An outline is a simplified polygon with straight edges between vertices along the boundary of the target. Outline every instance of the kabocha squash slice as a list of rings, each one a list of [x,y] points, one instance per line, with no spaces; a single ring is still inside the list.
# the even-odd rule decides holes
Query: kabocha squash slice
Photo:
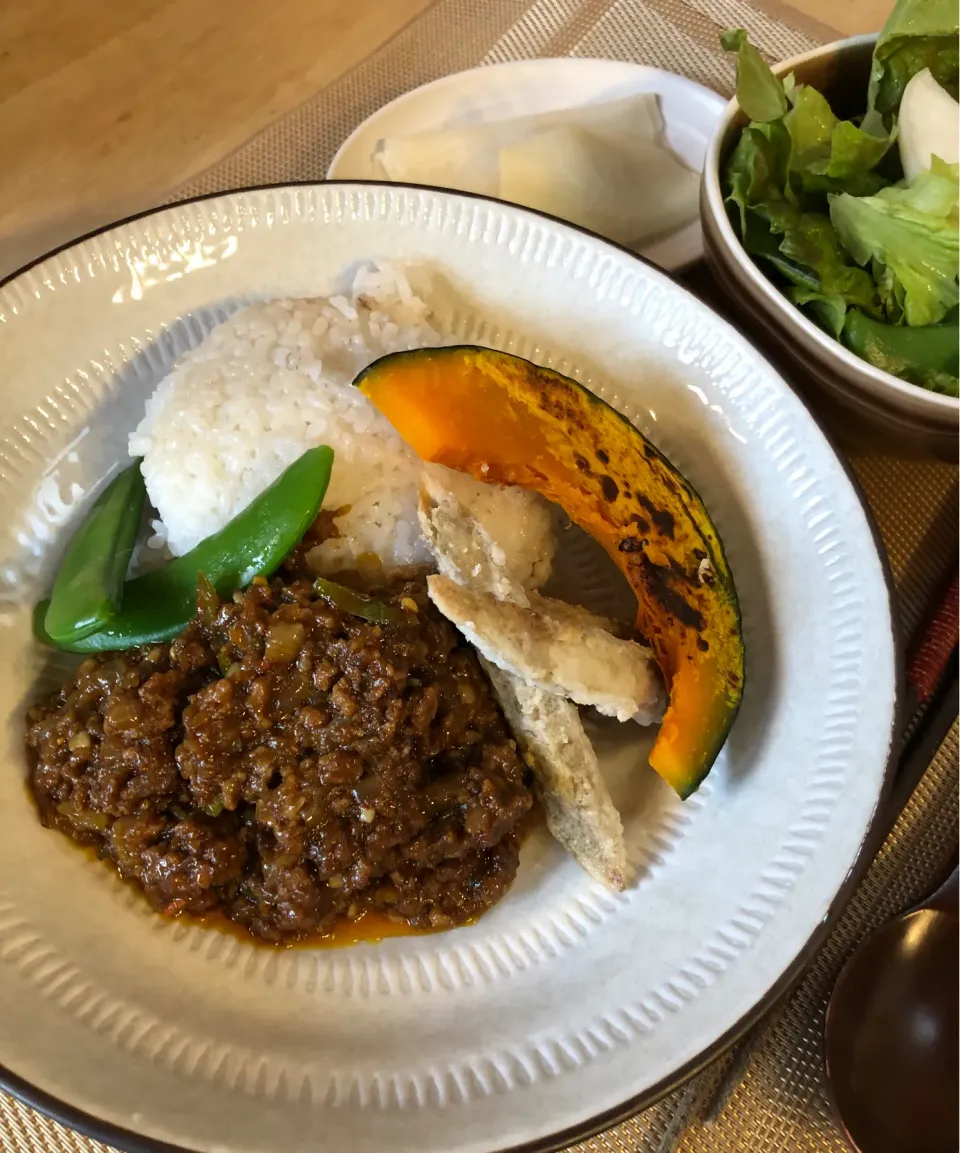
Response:
[[[738,711],[743,689],[744,656],[737,595],[721,541],[698,494],[667,460],[626,418],[576,382],[515,356],[471,345],[393,353],[372,363],[355,382],[423,459],[470,473],[479,481],[519,485],[536,491],[561,506],[572,519],[601,543],[629,581],[638,599],[637,629],[652,645],[670,693],[670,703],[650,757],[650,765],[684,798],[695,791],[714,763]]]

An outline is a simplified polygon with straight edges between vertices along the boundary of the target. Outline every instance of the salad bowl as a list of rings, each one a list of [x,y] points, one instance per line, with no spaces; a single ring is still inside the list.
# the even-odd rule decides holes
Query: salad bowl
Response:
[[[747,119],[736,98],[727,106],[707,155],[701,189],[701,215],[707,261],[733,306],[749,321],[752,328],[790,370],[793,382],[812,399],[840,441],[876,444],[903,454],[957,460],[959,404],[957,398],[916,386],[868,363],[852,352],[800,310],[761,270],[744,248],[727,214],[721,174]],[[836,42],[778,64],[773,71],[781,79],[793,73],[797,84],[808,84],[824,95],[838,117],[853,117],[865,111],[873,50],[878,38],[870,33]]]

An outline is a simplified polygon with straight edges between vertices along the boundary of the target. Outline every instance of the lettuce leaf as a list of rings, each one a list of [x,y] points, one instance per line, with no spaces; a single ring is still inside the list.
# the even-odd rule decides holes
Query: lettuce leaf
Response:
[[[889,319],[895,321],[900,313],[908,326],[936,325],[960,300],[957,279],[960,244],[958,240],[958,167],[938,163],[929,171],[921,172],[910,185],[904,182],[881,190],[873,196],[857,197],[846,193],[830,196],[830,219],[845,249],[861,267],[870,264],[877,268]]]
[[[868,95],[868,109],[887,115],[898,110],[905,86],[914,75],[928,67],[935,79],[956,98],[958,94],[958,29],[960,25],[957,0],[898,0],[875,45]]]
[[[880,124],[880,133],[876,135],[876,120],[871,121],[871,132],[850,122],[838,120],[823,94],[810,86],[800,85],[793,88],[790,101],[792,106],[783,119],[792,140],[791,168],[795,171],[805,171],[844,179],[876,166],[893,142]]]
[[[781,121],[790,135],[791,146],[788,167],[795,176],[824,178],[813,182],[814,190],[855,191],[860,195],[870,194],[887,182],[872,171],[889,150],[896,138],[896,127],[888,133],[878,112],[869,114],[859,123],[838,120],[823,94],[807,85],[797,85],[792,73],[781,81],[749,42],[744,29],[731,29],[720,36],[723,48],[737,53],[737,100],[755,128],[762,128]],[[859,190],[832,186],[866,176],[870,185]]]
[[[750,44],[745,29],[739,28],[725,31],[721,36],[721,44],[725,51],[737,51],[737,99],[740,106],[751,121],[762,123],[777,120],[787,111],[787,102],[781,81],[777,79],[756,48]]]
[[[747,210],[752,209],[765,219],[771,221],[786,217],[797,211],[796,201],[790,194],[788,179],[790,144],[789,136],[782,124],[776,122],[768,124],[752,123],[744,129],[731,156],[726,172],[727,200],[738,208],[740,216],[741,233],[747,230]]]
[[[827,217],[815,214],[785,214],[772,225],[758,213],[748,210],[744,246],[751,255],[777,273],[784,283],[783,290],[789,299],[809,313],[821,325],[839,339],[848,307],[859,306],[869,315],[882,318],[883,312],[870,276],[864,271],[838,258],[840,247]]]
[[[792,148],[788,167],[795,192],[809,208],[824,208],[824,194],[842,192],[860,196],[874,194],[889,182],[876,167],[888,153],[897,136],[896,126],[888,134],[878,114],[866,117],[861,124],[838,119],[821,93],[809,86],[796,85],[790,95],[791,107],[783,121],[791,137]]]
[[[814,284],[806,286],[805,299],[794,296],[797,303],[811,303],[816,299],[824,306],[813,310],[821,322],[827,317],[830,321],[829,327],[839,334],[839,305],[860,307],[867,315],[881,317],[882,311],[876,287],[870,274],[848,262],[839,243],[838,237],[828,217],[818,213],[802,213],[784,231],[780,247],[781,255],[812,274]]]
[[[893,140],[881,127],[879,137],[849,122],[839,121],[821,94],[805,86],[782,85],[753,49],[748,86],[765,88],[766,113],[775,108],[769,87],[774,84],[783,95],[781,118],[751,122],[742,132],[727,165],[724,181],[727,202],[747,251],[781,276],[790,299],[805,309],[837,338],[840,334],[847,307],[858,306],[868,315],[883,318],[884,311],[871,275],[849,260],[827,215],[825,191],[851,186],[851,174],[865,178],[856,190],[875,193],[884,183],[870,168],[883,156]],[[822,180],[819,197],[810,202],[806,177]],[[759,85],[757,78],[761,65],[770,82]],[[735,39],[739,61],[744,51],[739,36]],[[754,111],[758,100],[753,92]]]

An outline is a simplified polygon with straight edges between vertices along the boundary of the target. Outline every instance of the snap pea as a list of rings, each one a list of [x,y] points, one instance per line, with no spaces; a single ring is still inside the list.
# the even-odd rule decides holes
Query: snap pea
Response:
[[[916,384],[956,395],[956,379],[958,372],[958,324],[955,316],[936,325],[911,327],[883,324],[868,317],[856,308],[848,312],[842,335],[843,343],[852,351],[875,366]]]
[[[81,639],[100,629],[118,611],[124,581],[140,523],[145,496],[145,486],[138,459],[114,479],[97,499],[88,515],[70,541],[60,564],[44,619],[44,630],[56,644],[67,644]]]
[[[259,575],[270,575],[281,563],[316,518],[330,479],[334,452],[327,446],[309,449],[220,531],[205,539],[192,550],[159,569],[125,583],[120,609],[102,629],[77,641],[58,644],[43,626],[40,606],[34,616],[34,631],[40,641],[68,651],[89,652],[116,650],[172,639],[186,627],[197,611],[198,584],[202,574],[221,597],[227,597]]]
[[[406,624],[415,619],[413,614],[343,585],[319,577],[314,580],[314,591],[343,612],[380,624]]]

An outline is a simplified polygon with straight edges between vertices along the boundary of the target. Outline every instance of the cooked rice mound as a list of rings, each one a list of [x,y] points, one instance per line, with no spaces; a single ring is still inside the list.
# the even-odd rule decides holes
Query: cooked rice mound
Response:
[[[362,368],[386,353],[443,343],[425,302],[414,294],[404,274],[395,266],[380,264],[357,272],[350,293],[325,298],[276,300],[248,305],[217,326],[202,344],[182,357],[146,404],[146,415],[129,439],[130,454],[142,457],[148,494],[159,515],[151,543],[181,555],[227,523],[309,447],[326,443],[335,449],[335,468],[323,508],[333,510],[350,507],[336,522],[342,537],[325,542],[316,561],[328,570],[350,567],[359,555],[375,553],[390,567],[428,562],[431,554],[420,534],[416,516],[419,460],[351,382]]]

